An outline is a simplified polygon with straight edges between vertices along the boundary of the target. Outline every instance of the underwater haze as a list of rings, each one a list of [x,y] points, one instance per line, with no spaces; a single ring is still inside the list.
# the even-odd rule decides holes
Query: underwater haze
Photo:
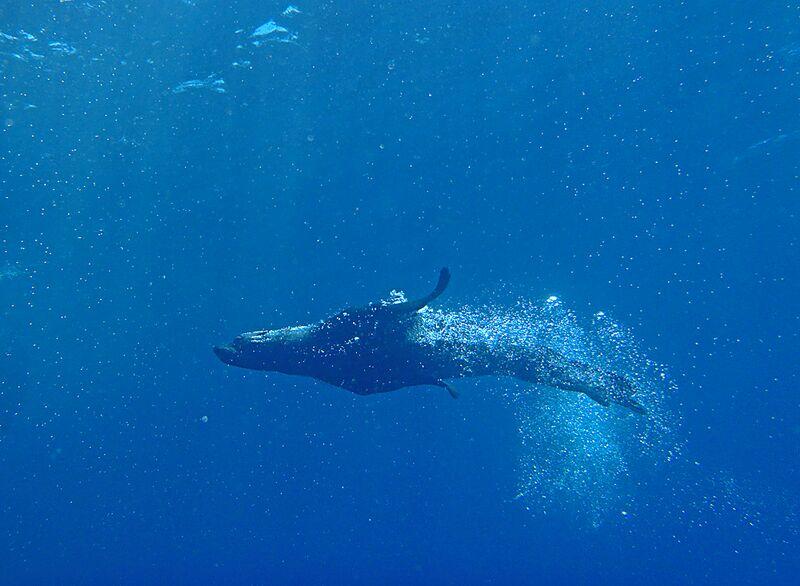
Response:
[[[799,584],[800,572],[800,2],[763,0],[454,1],[3,0],[0,4],[0,584],[550,584]],[[429,293],[442,266],[453,274],[446,292],[421,312],[419,337],[431,343],[545,348],[632,380],[646,416],[581,395],[498,376],[455,380],[460,399],[433,385],[363,396],[308,378],[231,368],[211,352],[241,332],[313,323],[348,307]]]

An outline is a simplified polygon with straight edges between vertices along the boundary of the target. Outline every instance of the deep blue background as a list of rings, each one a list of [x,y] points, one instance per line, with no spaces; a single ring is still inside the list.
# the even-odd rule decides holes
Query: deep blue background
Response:
[[[800,5],[792,2],[563,2],[304,2],[301,15],[280,21],[298,32],[298,43],[251,47],[248,35],[286,5],[260,1],[5,2],[0,6],[0,31],[15,37],[22,28],[39,40],[0,40],[0,267],[25,273],[0,279],[0,582],[11,584],[72,583],[595,583],[795,583],[798,577],[800,401],[798,397],[800,98]],[[603,309],[634,330],[652,358],[667,365],[678,387],[667,402],[680,420],[681,460],[657,470],[631,470],[645,506],[625,518],[612,510],[597,528],[565,510],[531,514],[515,499],[519,444],[515,415],[486,381],[466,384],[461,402],[420,389],[363,398],[309,380],[226,369],[209,349],[240,331],[312,321],[350,304],[371,301],[395,288],[425,292],[443,263],[454,272],[446,303],[491,299],[495,290],[536,300],[555,292],[581,314]],[[182,81],[222,76],[227,91],[171,92]],[[78,51],[64,56],[46,46],[50,41],[66,41]]]

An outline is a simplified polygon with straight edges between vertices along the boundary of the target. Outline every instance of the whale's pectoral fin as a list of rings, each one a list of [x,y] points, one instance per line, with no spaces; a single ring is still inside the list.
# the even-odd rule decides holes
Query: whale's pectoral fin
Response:
[[[445,388],[453,399],[459,399],[459,393],[455,387],[449,383],[445,381],[441,380],[437,380],[434,384],[441,387]]]
[[[409,301],[396,305],[396,310],[402,313],[410,313],[420,310],[443,293],[449,283],[450,277],[450,273],[448,267],[443,267],[440,272],[439,278],[436,286],[432,292],[426,296],[419,299]]]

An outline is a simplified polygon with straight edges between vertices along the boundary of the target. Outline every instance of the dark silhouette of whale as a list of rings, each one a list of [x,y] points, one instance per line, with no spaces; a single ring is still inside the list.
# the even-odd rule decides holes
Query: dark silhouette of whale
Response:
[[[449,269],[442,268],[434,291],[421,298],[408,301],[371,303],[367,306],[344,310],[330,318],[316,324],[242,333],[231,344],[214,347],[214,353],[225,363],[238,367],[312,377],[361,395],[393,391],[405,387],[428,385],[443,387],[456,399],[459,394],[447,380],[480,376],[508,376],[532,383],[583,393],[604,406],[614,402],[638,413],[644,413],[644,409],[633,397],[634,387],[623,377],[568,358],[549,348],[506,344],[501,347],[493,346],[484,341],[453,340],[446,337],[420,335],[421,321],[420,310],[443,293],[450,280]]]

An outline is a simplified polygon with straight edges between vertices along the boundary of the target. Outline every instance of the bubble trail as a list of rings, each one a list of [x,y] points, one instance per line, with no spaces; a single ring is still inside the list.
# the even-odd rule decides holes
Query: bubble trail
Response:
[[[630,469],[644,464],[651,467],[672,460],[680,450],[675,441],[676,418],[667,409],[665,399],[673,389],[664,368],[648,359],[631,333],[601,311],[585,324],[555,296],[543,302],[518,301],[513,307],[490,306],[464,307],[454,310],[423,310],[419,337],[433,344],[443,343],[456,350],[461,359],[469,364],[476,347],[488,347],[499,353],[521,347],[531,350],[544,348],[562,355],[566,363],[579,362],[599,371],[616,373],[633,384],[636,399],[647,411],[645,418],[617,406],[602,407],[581,394],[562,391],[544,386],[512,382],[496,384],[491,387],[509,402],[516,414],[520,439],[519,470],[516,498],[535,514],[560,510],[597,527],[612,512],[616,513],[630,495]]]

